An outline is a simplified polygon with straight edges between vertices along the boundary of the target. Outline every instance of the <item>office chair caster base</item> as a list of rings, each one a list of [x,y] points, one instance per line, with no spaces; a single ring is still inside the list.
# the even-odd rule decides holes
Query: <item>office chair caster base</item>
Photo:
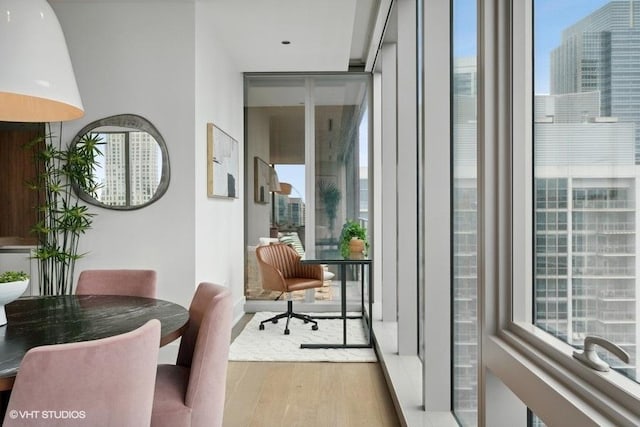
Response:
[[[270,323],[277,324],[281,318],[286,320],[284,331],[285,336],[290,334],[289,325],[292,318],[302,320],[305,324],[312,323],[312,330],[318,330],[318,326],[316,321],[310,316],[293,312],[292,305],[292,301],[288,299],[287,304],[287,311],[283,313],[277,315],[272,318],[267,319],[260,322],[259,326],[259,330],[265,330],[265,323],[272,322]]]

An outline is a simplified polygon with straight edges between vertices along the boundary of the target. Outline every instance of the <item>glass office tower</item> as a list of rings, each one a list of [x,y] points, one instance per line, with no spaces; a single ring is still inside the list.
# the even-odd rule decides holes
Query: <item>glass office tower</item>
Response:
[[[567,28],[563,31],[561,44],[551,52],[551,65],[550,84],[551,94],[566,94],[598,91],[600,95],[601,116],[615,116],[622,122],[635,123],[636,163],[640,163],[640,85],[640,55],[632,54],[640,49],[640,4],[635,1],[624,1],[612,1]]]

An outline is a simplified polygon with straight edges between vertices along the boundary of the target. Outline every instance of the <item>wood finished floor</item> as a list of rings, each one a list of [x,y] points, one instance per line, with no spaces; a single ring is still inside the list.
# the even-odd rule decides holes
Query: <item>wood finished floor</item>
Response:
[[[229,362],[224,419],[224,427],[351,427],[358,426],[375,427],[400,426],[399,422],[380,367],[379,363],[265,362]],[[234,331],[233,339],[251,317],[246,315]]]

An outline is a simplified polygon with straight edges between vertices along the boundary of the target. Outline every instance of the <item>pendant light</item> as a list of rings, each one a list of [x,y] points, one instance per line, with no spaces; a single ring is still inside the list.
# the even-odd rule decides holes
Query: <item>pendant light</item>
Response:
[[[25,122],[53,122],[70,120],[82,117],[84,113],[64,35],[54,11],[46,0],[0,0],[0,56],[2,63],[0,70],[0,121]]]

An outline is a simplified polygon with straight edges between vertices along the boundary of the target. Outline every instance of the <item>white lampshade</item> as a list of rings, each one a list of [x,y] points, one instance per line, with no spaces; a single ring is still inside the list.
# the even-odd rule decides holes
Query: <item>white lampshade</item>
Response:
[[[281,189],[279,179],[277,173],[273,167],[271,167],[270,170],[268,188],[270,192],[279,192]]]
[[[71,120],[82,117],[84,113],[64,35],[55,13],[46,0],[0,0],[0,56],[2,63],[0,70],[0,120],[18,122],[50,122]]]

